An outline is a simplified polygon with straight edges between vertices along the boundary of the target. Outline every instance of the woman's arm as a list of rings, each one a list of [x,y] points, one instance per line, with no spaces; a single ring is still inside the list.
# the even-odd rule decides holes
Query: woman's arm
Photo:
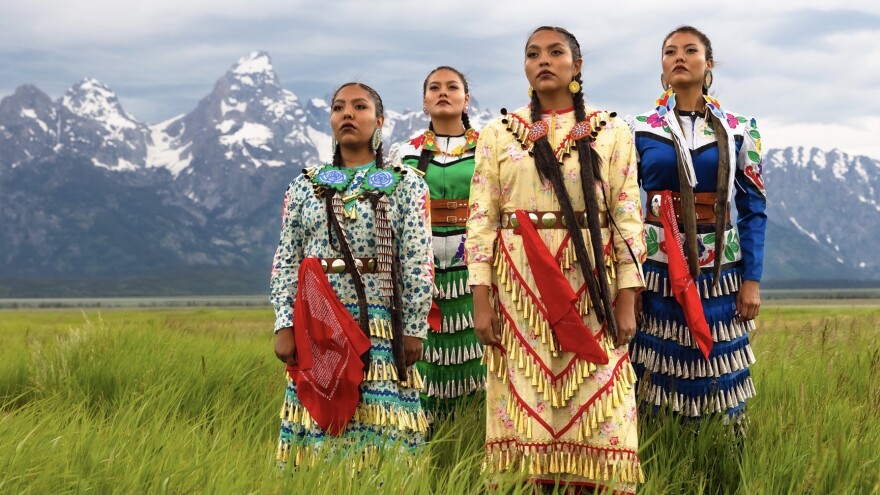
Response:
[[[481,130],[476,149],[474,175],[471,183],[469,212],[465,250],[469,273],[469,284],[472,288],[473,295],[475,332],[480,341],[486,345],[500,344],[500,325],[494,308],[492,307],[490,289],[492,281],[494,250],[498,234],[500,205],[500,178],[496,139],[497,129],[491,125]]]
[[[758,315],[761,303],[759,285],[763,269],[764,247],[767,218],[766,213],[766,195],[762,173],[761,136],[754,118],[746,124],[743,143],[737,157],[737,165],[735,173],[735,201],[738,214],[737,227],[744,266],[743,283],[737,296],[736,310],[741,320],[752,320]],[[733,259],[731,240],[726,243],[725,252],[721,256]]]
[[[301,198],[296,195],[295,180],[289,185],[285,195],[282,210],[282,222],[279,243],[274,256],[270,282],[271,295],[270,299],[275,311],[275,330],[276,334],[275,353],[280,360],[291,365],[295,363],[295,347],[293,335],[293,315],[297,285],[298,270],[303,257],[303,240],[301,218]]]
[[[433,253],[429,211],[429,196],[428,187],[424,180],[412,171],[406,171],[396,192],[397,196],[398,219],[395,228],[395,237],[400,263],[401,297],[405,308],[403,312],[404,334],[404,346],[407,367],[422,358],[422,340],[427,337],[428,325],[427,320],[431,305],[433,284]]]
[[[631,131],[622,119],[615,118],[614,137],[615,141],[607,168],[608,194],[608,214],[614,221],[609,223],[616,263],[618,293],[614,311],[618,327],[618,338],[614,345],[622,345],[628,343],[636,332],[636,314],[641,290],[644,286],[641,267],[646,255],[638,180],[636,152]]]

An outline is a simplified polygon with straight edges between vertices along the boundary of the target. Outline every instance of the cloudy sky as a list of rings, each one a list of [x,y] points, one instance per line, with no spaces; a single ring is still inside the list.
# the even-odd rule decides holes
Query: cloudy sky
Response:
[[[420,108],[421,81],[429,70],[438,65],[455,65],[470,77],[472,94],[484,108],[514,107],[525,103],[527,83],[522,71],[523,47],[529,31],[541,24],[564,25],[577,35],[585,51],[584,72],[587,95],[594,104],[626,114],[645,112],[659,94],[660,45],[666,32],[681,24],[695,24],[712,38],[716,55],[715,93],[730,110],[759,118],[767,147],[812,146],[880,157],[880,4],[874,0],[799,0],[708,2],[473,1],[414,2],[377,0],[313,1],[285,0],[158,0],[131,2],[115,0],[32,0],[0,4],[0,97],[11,94],[20,84],[33,83],[55,99],[82,77],[95,77],[116,90],[125,109],[144,122],[155,123],[191,110],[236,59],[257,49],[269,52],[282,84],[302,97],[323,96],[341,82],[355,78],[377,87],[391,109]]]

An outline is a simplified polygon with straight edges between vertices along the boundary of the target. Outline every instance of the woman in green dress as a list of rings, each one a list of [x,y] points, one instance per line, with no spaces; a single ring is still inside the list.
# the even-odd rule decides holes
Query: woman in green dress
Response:
[[[451,67],[441,66],[430,72],[423,84],[423,107],[430,120],[429,128],[418,136],[397,146],[392,155],[422,175],[429,186],[435,268],[433,324],[425,342],[423,360],[416,364],[424,380],[421,398],[430,420],[450,413],[467,397],[481,396],[485,388],[485,367],[480,363],[483,353],[482,345],[474,334],[472,296],[467,281],[468,273],[464,257],[465,225],[468,214],[468,200],[474,168],[474,152],[478,134],[470,125],[467,112],[470,100],[467,80],[461,72]],[[439,324],[436,316],[439,308]]]

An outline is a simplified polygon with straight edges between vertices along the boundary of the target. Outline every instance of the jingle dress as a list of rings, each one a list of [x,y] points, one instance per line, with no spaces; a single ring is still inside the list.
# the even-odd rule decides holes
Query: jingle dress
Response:
[[[502,331],[501,346],[487,348],[484,359],[488,367],[485,466],[488,471],[523,470],[533,481],[547,483],[558,479],[567,484],[608,486],[629,493],[643,477],[637,453],[636,405],[633,388],[635,380],[626,346],[616,348],[591,309],[582,273],[575,260],[567,228],[537,230],[578,297],[578,310],[610,360],[607,365],[598,365],[576,358],[572,353],[558,351],[558,344],[545,319],[545,310],[528,263],[522,237],[507,225],[510,213],[520,208],[531,212],[561,210],[551,184],[543,182],[529,153],[530,110],[526,107],[488,124],[481,132],[477,149],[466,244],[471,285],[490,285]],[[643,288],[642,277],[626,246],[639,258],[645,254],[633,142],[625,122],[611,114],[587,108],[588,122],[599,132],[592,144],[601,158],[601,185],[596,185],[600,211],[606,211],[607,204],[620,232],[601,228],[613,298],[619,288]],[[570,135],[575,125],[574,110],[544,113],[543,119],[549,126],[548,139],[561,162],[562,174],[575,211],[583,211],[585,203],[580,185],[578,154]],[[589,247],[589,231],[582,229]]]
[[[723,253],[715,253],[715,225],[697,225],[697,243],[701,274],[695,281],[713,342],[708,360],[701,354],[686,323],[682,308],[670,293],[668,262],[664,231],[659,222],[646,222],[647,261],[644,266],[646,289],[642,294],[643,314],[637,334],[631,345],[631,357],[640,382],[637,393],[640,403],[657,407],[670,407],[675,412],[688,417],[725,412],[728,418],[739,418],[748,399],[756,395],[749,369],[756,359],[749,344],[749,332],[755,328],[754,321],[738,322],[735,315],[736,297],[743,280],[761,281],[766,223],[766,196],[762,175],[760,134],[755,120],[725,111],[716,99],[706,96],[707,106],[726,126],[732,148],[730,169],[733,182],[732,193],[738,215],[735,226],[726,224]],[[631,124],[639,160],[639,181],[645,191],[679,190],[678,164],[672,139],[680,139],[682,149],[690,152],[697,181],[694,193],[716,193],[719,153],[712,121],[704,115],[682,115],[678,120],[680,131],[670,126],[669,119],[674,118],[675,97],[671,90],[658,99],[656,110],[636,117]],[[721,262],[720,287],[712,288],[713,266]],[[652,208],[652,198],[647,199],[647,208]]]
[[[429,331],[425,343],[423,360],[416,364],[425,382],[421,397],[429,418],[436,414],[444,415],[454,411],[457,404],[485,390],[485,366],[481,364],[484,348],[475,335],[473,324],[473,302],[470,287],[467,283],[468,273],[464,258],[465,225],[470,185],[474,170],[474,151],[478,134],[470,128],[466,133],[460,136],[437,135],[430,131],[400,144],[396,151],[402,163],[417,170],[421,153],[426,148],[433,152],[423,176],[430,190],[431,208],[435,216],[432,220],[432,227],[435,273],[433,298],[441,313],[440,331]],[[465,213],[456,217],[457,212]]]
[[[427,332],[427,316],[431,302],[432,274],[432,255],[427,207],[429,189],[418,175],[399,168],[377,169],[373,163],[347,170],[326,165],[322,168],[308,169],[289,184],[284,201],[280,241],[274,258],[271,282],[271,301],[275,310],[275,330],[293,326],[299,266],[304,257],[341,258],[328,239],[328,219],[324,201],[316,196],[316,187],[336,186],[341,191],[337,199],[357,194],[377,171],[391,172],[395,179],[389,182],[377,181],[385,186],[380,204],[387,206],[388,226],[377,220],[376,210],[366,201],[355,198],[345,202],[337,213],[355,258],[376,258],[382,260],[380,236],[393,237],[399,253],[404,325],[403,335],[424,339]],[[363,446],[380,447],[387,441],[399,441],[410,446],[421,445],[427,423],[418,395],[422,383],[417,370],[410,366],[406,377],[398,377],[393,360],[389,289],[390,273],[362,273],[368,302],[371,349],[369,367],[360,386],[360,401],[354,416],[342,436]],[[281,426],[277,457],[282,463],[293,459],[297,465],[311,455],[327,435],[312,419],[298,399],[295,383],[288,377],[281,413]],[[359,312],[357,296],[351,276],[347,273],[327,273],[327,277],[340,301],[356,320]]]

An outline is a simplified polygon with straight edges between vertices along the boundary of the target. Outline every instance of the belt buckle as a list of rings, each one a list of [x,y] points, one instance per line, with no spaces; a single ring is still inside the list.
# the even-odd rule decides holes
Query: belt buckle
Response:
[[[448,215],[446,218],[446,223],[453,223],[451,224],[457,223],[457,216],[453,215]]]
[[[456,201],[448,201],[446,204],[446,209],[456,209],[458,206],[458,202]]]

